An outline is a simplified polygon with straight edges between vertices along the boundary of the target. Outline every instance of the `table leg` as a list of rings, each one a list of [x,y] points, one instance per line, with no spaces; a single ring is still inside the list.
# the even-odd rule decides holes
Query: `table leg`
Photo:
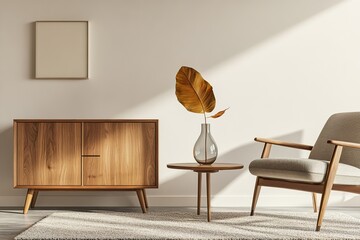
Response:
[[[211,220],[211,191],[210,193],[211,189],[210,178],[210,173],[206,173],[206,177],[207,193],[207,214],[208,222],[212,221]]]
[[[198,189],[197,204],[197,215],[200,215],[201,201],[201,193],[202,177],[202,173],[200,172],[198,172]]]

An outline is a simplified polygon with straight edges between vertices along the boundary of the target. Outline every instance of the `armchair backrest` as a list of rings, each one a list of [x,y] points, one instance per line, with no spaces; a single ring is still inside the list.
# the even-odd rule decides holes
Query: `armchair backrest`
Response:
[[[334,140],[347,141],[351,142],[360,143],[360,112],[350,112],[346,113],[338,113],[333,115],[328,119],[319,136],[310,154],[309,158],[313,159],[330,160],[334,149],[334,145],[326,143],[329,140]],[[344,146],[340,162],[360,168],[360,149],[356,149],[345,147]]]

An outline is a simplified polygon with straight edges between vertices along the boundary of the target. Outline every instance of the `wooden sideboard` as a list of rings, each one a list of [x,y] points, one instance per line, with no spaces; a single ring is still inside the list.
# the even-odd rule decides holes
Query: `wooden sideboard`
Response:
[[[24,214],[28,213],[29,207],[34,207],[39,191],[48,190],[127,190],[136,191],[142,210],[145,214],[147,206],[145,188],[158,188],[158,120],[114,120],[97,120],[39,119],[35,120],[29,119],[17,119],[13,121],[14,139],[14,188],[24,188],[28,189],[24,207]]]

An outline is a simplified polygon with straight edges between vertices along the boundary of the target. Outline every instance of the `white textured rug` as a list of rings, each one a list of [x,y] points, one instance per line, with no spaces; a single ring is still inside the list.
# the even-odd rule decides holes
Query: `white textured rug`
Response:
[[[213,212],[213,219],[211,223],[206,222],[206,213],[203,212],[201,216],[197,216],[195,211],[184,210],[184,211],[155,211],[145,214],[134,212],[95,211],[79,212],[60,212],[54,213],[43,219],[15,238],[20,239],[360,239],[360,220],[341,213],[326,213],[321,232],[314,232],[317,215],[311,212],[306,213],[286,212],[260,212],[251,218],[248,212]]]

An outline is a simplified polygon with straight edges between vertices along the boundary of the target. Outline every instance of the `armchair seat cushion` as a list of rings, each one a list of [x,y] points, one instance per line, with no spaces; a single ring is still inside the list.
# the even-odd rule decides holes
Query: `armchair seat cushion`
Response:
[[[266,159],[257,159],[251,162],[249,166],[249,171],[254,175],[259,177],[292,181],[317,183],[321,183],[324,179],[330,161],[301,158],[268,158]],[[336,176],[333,184],[350,185],[360,185],[360,169],[356,167],[342,163],[339,163]]]

